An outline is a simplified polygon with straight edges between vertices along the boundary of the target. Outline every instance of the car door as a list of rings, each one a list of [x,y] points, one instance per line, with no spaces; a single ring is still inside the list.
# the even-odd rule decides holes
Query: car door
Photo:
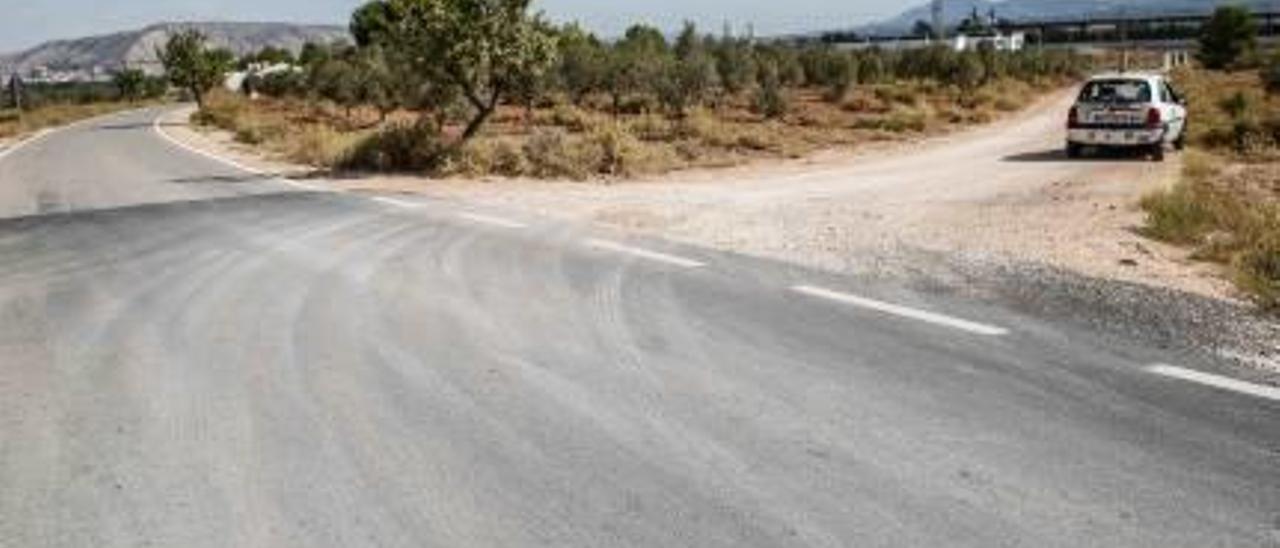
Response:
[[[1177,139],[1185,131],[1187,123],[1187,110],[1185,102],[1169,82],[1165,81],[1162,84],[1167,105],[1164,106],[1169,125],[1168,139],[1172,141]]]

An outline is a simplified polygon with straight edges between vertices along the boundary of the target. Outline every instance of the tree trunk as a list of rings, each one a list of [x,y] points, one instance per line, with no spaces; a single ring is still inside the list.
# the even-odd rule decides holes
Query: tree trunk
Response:
[[[486,121],[492,114],[494,110],[494,106],[490,106],[479,110],[477,114],[469,121],[459,140],[461,144],[469,141],[476,136]]]
[[[203,92],[197,87],[191,87],[190,90],[197,105],[198,112],[204,112],[205,108]]]

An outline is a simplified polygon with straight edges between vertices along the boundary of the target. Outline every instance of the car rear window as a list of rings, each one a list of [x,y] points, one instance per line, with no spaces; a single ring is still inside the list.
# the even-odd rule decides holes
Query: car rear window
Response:
[[[1150,102],[1152,98],[1152,91],[1150,86],[1146,81],[1138,80],[1100,80],[1091,82],[1085,86],[1079,98],[1081,102],[1096,103],[1141,103]]]

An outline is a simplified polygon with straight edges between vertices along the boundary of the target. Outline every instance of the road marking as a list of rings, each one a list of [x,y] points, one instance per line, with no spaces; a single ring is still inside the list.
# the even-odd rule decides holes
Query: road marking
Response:
[[[456,216],[474,222],[509,229],[518,229],[527,228],[526,224],[504,218],[481,214],[461,212]]]
[[[90,124],[100,121],[125,115],[139,112],[146,109],[144,108],[131,109],[107,113],[83,119],[60,126],[41,129],[34,133],[31,137],[15,143],[8,148],[0,151],[0,160],[18,150],[43,139],[55,133]]]
[[[304,190],[315,191],[330,191],[332,190],[280,177],[272,176],[258,169],[250,167],[208,151],[202,150],[182,142],[166,133],[161,126],[162,117],[170,113],[166,112],[155,118],[152,124],[153,131],[167,142],[188,152],[207,158],[250,174],[262,176],[269,180]]]
[[[17,142],[4,150],[0,150],[0,160],[15,152],[38,141],[55,132],[57,130],[43,129],[38,131],[30,137],[26,139]]]
[[[590,239],[585,242],[590,247],[631,255],[642,258],[688,268],[698,268],[706,266],[705,263],[691,259],[629,246],[606,240]]]
[[[1163,364],[1148,366],[1145,370],[1150,373],[1186,381],[1275,401],[1280,401],[1280,388],[1272,387],[1250,383],[1227,377]]]
[[[426,204],[387,197],[373,197],[372,200],[389,205],[402,208],[420,208],[425,207]]]
[[[952,328],[986,336],[1003,336],[1008,334],[1009,330],[1004,328],[961,319],[936,313],[893,304],[812,286],[803,285],[792,287],[793,292],[872,310],[888,314]]]

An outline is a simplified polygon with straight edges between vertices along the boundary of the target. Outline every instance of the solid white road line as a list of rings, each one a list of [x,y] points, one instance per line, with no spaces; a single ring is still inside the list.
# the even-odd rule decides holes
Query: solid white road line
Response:
[[[984,324],[926,311],[893,304],[812,286],[794,286],[792,290],[798,293],[880,312],[901,317],[907,318],[987,336],[1001,336],[1009,334],[1009,330],[1001,327]]]
[[[372,200],[378,202],[389,205],[402,208],[420,208],[425,207],[425,204],[417,202],[410,201],[387,197],[373,197]]]
[[[3,150],[0,150],[0,159],[2,159],[13,153],[42,139],[55,131],[56,130],[44,129],[37,132],[29,138],[22,140]]]
[[[169,143],[188,152],[198,155],[251,174],[263,176],[273,181],[297,188],[312,191],[328,191],[323,188],[280,177],[271,176],[260,170],[242,164],[235,161],[204,150],[202,150],[182,142],[166,133],[161,126],[163,115],[153,119],[152,128],[155,133]]]
[[[18,142],[6,149],[0,151],[0,160],[18,150],[35,143],[53,134],[70,129],[99,122],[108,119],[137,112],[143,109],[131,109],[122,111],[112,112],[84,119],[64,125],[56,127],[41,129],[28,138]]]
[[[705,266],[705,263],[691,259],[629,246],[607,240],[589,239],[584,243],[591,247],[635,256],[646,259],[688,268],[699,268]]]
[[[474,222],[509,229],[518,229],[527,228],[526,224],[504,218],[481,214],[473,213],[461,212],[456,215],[463,219]]]
[[[1162,364],[1146,367],[1147,372],[1163,376],[1196,383],[1212,387],[1275,401],[1280,401],[1280,388],[1272,387],[1250,383],[1231,378],[1173,366]]]

